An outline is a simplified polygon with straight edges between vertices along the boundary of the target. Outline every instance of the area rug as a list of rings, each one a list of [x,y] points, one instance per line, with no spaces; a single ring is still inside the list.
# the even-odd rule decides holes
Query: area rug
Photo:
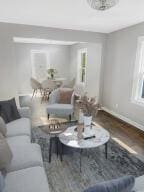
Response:
[[[81,192],[88,187],[100,182],[120,177],[126,175],[134,175],[135,177],[140,176],[144,174],[144,163],[138,159],[132,154],[127,151],[111,139],[108,145],[108,159],[105,158],[104,148],[103,146],[93,149],[85,150],[82,155],[82,172],[80,172],[79,165],[79,160],[80,154],[78,150],[68,148],[67,150],[68,152],[63,155],[63,159],[62,163],[55,153],[52,154],[52,158],[51,163],[48,162],[49,152],[48,154],[49,144],[49,136],[42,131],[41,127],[37,127],[32,129],[32,142],[38,143],[41,147],[44,165],[48,179],[50,190],[50,192]]]

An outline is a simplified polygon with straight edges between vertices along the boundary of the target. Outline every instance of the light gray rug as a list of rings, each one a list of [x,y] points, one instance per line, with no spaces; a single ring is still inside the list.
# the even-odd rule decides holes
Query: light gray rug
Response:
[[[130,174],[136,176],[140,176],[144,174],[144,163],[128,152],[116,143],[110,139],[108,146],[108,160],[105,159],[104,148],[103,146],[95,149],[85,150],[82,156],[82,171],[80,174],[79,167],[79,151],[75,151],[71,149],[66,148],[67,153],[63,156],[63,161],[61,162],[53,152],[52,156],[52,160],[49,164],[48,161],[49,153],[48,155],[49,141],[49,136],[44,133],[40,128],[33,128],[32,131],[32,141],[38,143],[41,147],[44,164],[51,192],[81,192],[88,187],[102,181],[111,179]]]

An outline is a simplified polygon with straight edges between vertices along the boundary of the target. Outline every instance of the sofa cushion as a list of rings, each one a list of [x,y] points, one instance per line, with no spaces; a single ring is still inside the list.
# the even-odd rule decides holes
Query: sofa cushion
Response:
[[[73,92],[73,90],[68,88],[62,88],[58,91],[60,91],[59,99],[59,103],[62,104],[71,104],[71,99]]]
[[[1,133],[0,134],[0,167],[1,171],[3,169],[7,169],[7,168],[9,165],[12,159],[12,153],[11,148],[10,148],[8,143],[6,139],[3,137]]]
[[[144,190],[144,174],[143,176],[137,177],[135,181],[135,185],[133,189],[133,191],[138,192],[143,192]]]
[[[13,136],[26,135],[31,136],[31,124],[30,119],[26,118],[22,118],[18,119],[9,123],[7,123],[7,136],[9,137]]]
[[[14,99],[4,101],[0,101],[0,116],[2,116],[2,117],[6,123],[7,123],[20,118],[20,114],[19,113],[16,105],[15,98],[12,98]]]
[[[4,137],[5,136],[7,135],[7,128],[5,123],[2,117],[0,117],[0,131]]]
[[[5,181],[5,187],[3,192],[49,192],[49,188],[45,172],[43,168],[41,167],[33,167],[29,168],[13,172],[7,174]]]
[[[18,109],[19,112],[21,117],[23,118],[27,118],[31,119],[31,112],[30,107],[22,107]]]
[[[108,181],[96,184],[96,185],[85,190],[83,191],[86,192],[132,192],[133,186],[134,188],[135,180],[134,176],[126,176],[124,177],[120,177],[122,178],[115,179]]]
[[[30,138],[29,136],[25,135],[24,136],[20,136],[8,137],[6,139],[10,147],[13,146],[14,148],[15,145],[18,146],[21,144],[30,144],[31,139]]]
[[[0,173],[0,192],[2,192],[5,186],[5,183],[4,178],[1,172]]]
[[[12,151],[13,157],[11,161],[11,162],[7,168],[8,173],[9,172],[14,171],[31,167],[38,166],[43,166],[43,162],[42,159],[40,146],[37,144],[19,144],[18,146],[14,145],[16,146],[12,145],[10,146]]]

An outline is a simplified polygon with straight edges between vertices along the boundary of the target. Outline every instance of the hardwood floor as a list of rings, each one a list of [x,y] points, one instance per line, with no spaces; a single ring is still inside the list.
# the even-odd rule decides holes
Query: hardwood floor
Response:
[[[144,132],[133,126],[128,124],[127,123],[116,118],[106,112],[102,111],[100,111],[96,119],[96,122],[109,131],[111,135],[112,139],[113,139],[125,148],[130,152],[137,156],[141,159],[143,160],[144,158]]]
[[[110,132],[112,140],[113,139],[114,140],[126,149],[131,153],[135,155],[141,159],[144,160],[144,132],[122,121],[103,111],[100,111],[98,114],[96,119],[95,120],[95,121]],[[32,101],[30,100],[32,111],[32,121],[33,127],[35,127],[39,125],[47,124],[48,122],[47,118],[46,109],[47,103],[42,103],[41,105],[40,98],[34,98]]]

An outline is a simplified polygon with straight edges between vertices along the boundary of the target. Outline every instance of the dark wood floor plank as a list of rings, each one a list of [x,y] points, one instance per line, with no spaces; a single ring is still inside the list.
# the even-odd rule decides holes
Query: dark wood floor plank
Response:
[[[129,123],[124,122],[121,120],[115,117],[114,117],[106,112],[102,111],[100,111],[95,120],[98,123],[110,132],[112,137],[114,137],[118,139],[140,155],[144,156],[144,132],[133,126],[128,124]]]

